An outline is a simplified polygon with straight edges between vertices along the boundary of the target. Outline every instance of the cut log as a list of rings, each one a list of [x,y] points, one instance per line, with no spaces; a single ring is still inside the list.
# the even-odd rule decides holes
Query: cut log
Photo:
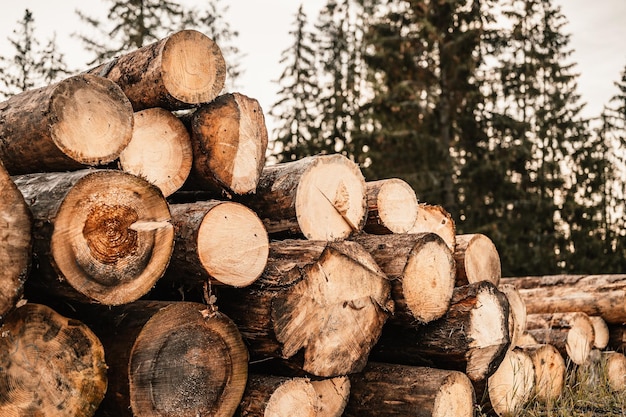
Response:
[[[607,347],[609,342],[609,329],[607,323],[599,316],[589,316],[594,329],[594,342],[593,347],[601,350]]]
[[[454,289],[455,275],[454,259],[451,252],[441,237],[433,233],[374,235],[362,234],[356,235],[353,239],[371,253],[374,259],[391,281],[391,291],[395,306],[395,312],[388,322],[400,321],[404,323],[416,322],[421,323],[427,323],[441,317],[447,312]]]
[[[423,325],[408,323],[401,326],[391,322],[386,325],[379,341],[372,351],[372,359],[381,362],[426,366],[463,371],[473,381],[485,380],[496,370],[510,345],[508,326],[509,308],[506,296],[487,280],[477,283],[455,288],[449,310],[442,318]]]
[[[26,303],[9,314],[0,331],[0,415],[7,417],[32,416],[63,417],[67,416],[92,417],[104,397],[107,389],[107,368],[103,346],[95,334],[82,322],[65,317],[45,305]]]
[[[484,280],[490,281],[497,286],[501,278],[501,264],[499,254],[493,242],[486,236],[482,234],[463,234],[456,236],[455,241],[454,257],[456,262],[457,274],[457,281],[456,285],[460,286]]]
[[[587,314],[578,312],[576,313],[534,314],[527,315],[527,332],[531,334],[540,344],[551,344],[556,347],[563,356],[571,359],[572,362],[578,365],[585,363],[593,346],[594,340],[594,333],[593,326]]]
[[[124,304],[135,300],[146,294],[164,273],[173,249],[174,233],[167,202],[157,187],[138,177],[118,170],[92,170],[87,169],[72,172],[31,174],[13,177],[16,184],[30,206],[34,219],[34,243],[33,250],[38,260],[37,279],[29,279],[33,284],[30,297],[45,301],[46,297],[58,296],[83,302],[95,302],[110,305]]]
[[[529,345],[536,345],[540,343],[530,334],[526,331],[524,331],[522,335],[518,338],[517,345],[521,347]]]
[[[451,251],[454,253],[456,245],[456,227],[451,215],[441,206],[419,203],[417,213],[417,217],[416,221],[409,231],[409,233],[417,233],[430,232],[435,233],[441,236],[447,244]]]
[[[30,273],[32,249],[32,216],[24,198],[0,162],[0,194],[2,198],[0,202],[0,221],[2,225],[0,229],[0,263],[2,271],[0,275],[0,326],[5,316],[16,307],[24,292],[24,285]]]
[[[626,274],[616,274],[614,275],[561,275],[503,278],[500,282],[513,284],[517,288],[524,299],[529,314],[540,313],[550,313],[581,312],[591,315],[601,316],[607,323],[614,324],[626,323]]]
[[[193,113],[189,122],[194,156],[193,166],[188,183],[184,188],[207,190],[217,195],[225,195],[230,197],[250,194],[255,192],[265,163],[265,156],[268,144],[268,134],[262,109],[258,101],[239,93],[230,93],[219,96],[213,101],[202,106]]]
[[[342,376],[362,369],[366,362],[371,348],[378,339],[384,323],[393,310],[389,281],[368,252],[354,241],[331,242],[304,240],[283,240],[271,242],[267,265],[261,277],[250,286],[243,288],[217,287],[217,297],[219,308],[235,321],[248,344],[253,361],[275,358],[291,362],[293,368],[303,370],[309,374],[322,377]]]
[[[499,286],[499,290],[504,293],[507,298],[509,305],[509,330],[511,342],[510,348],[513,348],[519,345],[519,342],[526,329],[527,314],[524,301],[516,288],[509,284],[504,284]]]
[[[614,392],[623,393],[626,389],[626,356],[619,352],[611,351],[613,352],[603,352],[603,359],[605,363],[607,379],[610,387]]]
[[[342,417],[348,401],[351,387],[351,382],[347,376],[313,380],[311,382],[316,392],[319,399],[317,417]]]
[[[373,234],[407,233],[412,227],[417,219],[418,205],[418,201],[415,192],[408,183],[398,178],[391,178],[380,180],[366,182],[367,204],[367,218],[363,230],[368,233]]]
[[[533,363],[534,369],[535,389],[533,398],[545,404],[552,404],[561,397],[565,385],[566,365],[563,357],[557,349],[553,345],[545,344],[535,344],[531,345],[520,346],[521,350],[530,356]]]
[[[344,416],[351,417],[385,416],[390,417],[418,416],[439,417],[469,417],[474,415],[474,390],[470,381],[466,375],[460,372],[423,367],[418,367],[370,362],[362,372],[349,376],[351,383],[350,397]]]
[[[133,111],[130,103],[119,87],[109,80],[96,76],[83,74],[71,77],[46,87],[26,91],[11,97],[0,105],[0,157],[10,175],[15,175],[47,171],[60,171],[81,169],[86,167],[106,164],[115,160],[131,139],[133,124]]]
[[[174,110],[191,108],[195,105],[209,102],[219,95],[224,86],[226,74],[226,65],[221,50],[215,42],[200,32],[193,30],[182,30],[153,43],[125,54],[113,60],[91,69],[89,73],[106,77],[119,85],[132,104],[134,111],[157,107]]]
[[[167,197],[182,187],[190,174],[193,158],[190,135],[183,123],[170,111],[160,108],[150,108],[135,113],[132,138],[128,145],[121,153],[119,159],[120,168],[125,171],[144,178],[161,189],[163,195]]]
[[[175,244],[169,267],[163,279],[193,287],[209,281],[214,284],[241,287],[249,285],[258,279],[266,266],[269,250],[269,240],[264,225],[253,211],[240,203],[212,200],[185,204],[169,204],[175,231]]]
[[[264,223],[269,235],[285,235],[295,237],[304,237],[311,240],[339,240],[349,237],[352,233],[361,231],[366,218],[366,190],[365,181],[359,167],[345,156],[337,154],[306,157],[296,161],[267,166],[263,169],[255,195],[246,204],[255,210]]]

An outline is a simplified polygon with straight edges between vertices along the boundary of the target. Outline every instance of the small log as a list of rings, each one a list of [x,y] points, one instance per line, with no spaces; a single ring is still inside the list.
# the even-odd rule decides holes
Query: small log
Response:
[[[602,352],[605,363],[607,379],[610,387],[614,392],[623,393],[626,389],[626,357],[623,353],[612,351]]]
[[[10,98],[0,104],[0,158],[10,175],[15,175],[47,171],[60,171],[81,169],[86,167],[106,164],[115,160],[131,139],[133,124],[133,111],[130,103],[120,88],[108,79],[84,74],[71,77],[46,87],[25,91]]]
[[[316,392],[319,399],[317,417],[342,417],[349,398],[351,386],[350,379],[346,376],[339,377],[311,380],[311,383]]]
[[[380,180],[366,182],[367,204],[367,218],[363,230],[368,233],[380,235],[394,233],[407,233],[412,227],[417,219],[418,201],[415,192],[408,183],[398,178],[391,178]]]
[[[97,336],[82,322],[61,315],[51,308],[40,304],[26,303],[8,315],[0,331],[0,415],[9,417],[14,416],[67,416],[92,417],[104,397],[107,389],[107,366],[103,347]]]
[[[593,347],[601,350],[606,348],[609,343],[609,328],[607,324],[602,317],[598,316],[589,316],[594,329],[594,342]]]
[[[418,367],[370,362],[362,372],[350,375],[351,387],[350,397],[344,415],[345,417],[403,416],[445,417],[449,416],[460,417],[470,417],[474,415],[474,402],[475,396],[473,387],[467,376],[461,372],[423,367]]]
[[[509,305],[509,330],[511,342],[511,348],[518,346],[520,340],[526,329],[527,313],[524,301],[516,288],[509,284],[504,284],[499,286],[499,290],[504,293],[507,298]]]
[[[135,113],[132,138],[127,147],[120,153],[119,164],[122,170],[144,178],[159,187],[166,198],[182,187],[190,174],[193,158],[190,135],[184,124],[170,111],[160,108],[150,108]]]
[[[561,397],[565,386],[566,366],[564,358],[560,353],[553,345],[545,344],[533,344],[519,347],[522,351],[529,355],[533,363],[535,384],[534,398],[540,402],[546,404],[552,404]]]
[[[199,104],[210,102],[220,93],[225,84],[226,66],[221,50],[215,42],[200,32],[193,30],[182,30],[153,43],[137,49],[87,71],[89,73],[106,77],[119,85],[132,104],[134,111],[157,107],[173,110],[187,109]]]
[[[451,251],[454,253],[456,245],[456,227],[453,219],[450,213],[440,206],[423,203],[418,203],[417,217],[416,222],[407,233],[419,233],[430,232],[435,233],[441,236],[447,244]]]
[[[315,376],[326,377],[342,376],[362,369],[366,362],[371,348],[378,339],[384,323],[393,310],[389,281],[368,252],[354,241],[331,242],[306,240],[283,240],[271,242],[267,265],[261,277],[250,286],[242,288],[218,287],[216,291],[219,308],[235,321],[248,344],[253,362],[274,358],[287,362],[294,368]]]
[[[457,235],[455,241],[454,257],[456,262],[457,281],[456,285],[460,286],[479,281],[486,280],[491,282],[497,286],[501,278],[501,264],[499,254],[493,242],[486,236],[482,234],[465,234],[461,235]]]
[[[116,305],[131,302],[145,295],[164,273],[173,250],[174,234],[167,203],[159,189],[141,178],[118,170],[95,170],[88,169],[71,172],[30,174],[13,177],[15,183],[24,196],[34,216],[34,252],[38,260],[38,267],[28,283],[32,283],[30,296],[42,301],[54,296],[80,301]]]
[[[257,189],[257,193],[247,203],[262,219],[270,235],[285,235],[293,237],[303,237],[312,240],[340,240],[362,230],[366,217],[366,190],[365,181],[359,167],[345,156],[337,154],[306,157],[296,161],[277,164],[265,167],[262,172]]]
[[[371,253],[374,259],[391,281],[391,292],[395,305],[395,311],[389,322],[393,321],[427,323],[443,316],[448,310],[454,289],[455,275],[454,259],[451,252],[441,237],[433,233],[374,235],[362,234],[356,235],[353,239]]]

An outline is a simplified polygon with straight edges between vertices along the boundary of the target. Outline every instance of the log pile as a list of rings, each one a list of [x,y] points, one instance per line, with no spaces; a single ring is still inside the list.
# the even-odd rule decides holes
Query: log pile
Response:
[[[54,85],[16,95],[0,105],[0,183],[4,192],[0,246],[4,266],[0,281],[0,415],[93,416],[354,416],[383,415],[472,416],[478,406],[499,416],[515,414],[531,397],[550,402],[561,394],[567,361],[583,366],[592,351],[626,343],[618,325],[626,321],[622,276],[602,276],[589,280],[563,277],[559,279],[502,278],[498,251],[487,235],[457,234],[451,214],[442,207],[421,202],[408,184],[397,178],[366,182],[358,165],[340,154],[316,155],[285,163],[266,165],[267,131],[259,102],[238,92],[224,93],[225,64],[217,44],[197,31],[182,31]],[[606,302],[588,294],[596,289],[610,295]],[[610,366],[619,372],[625,365],[612,355]],[[563,297],[580,301],[559,303],[554,300],[561,288]]]

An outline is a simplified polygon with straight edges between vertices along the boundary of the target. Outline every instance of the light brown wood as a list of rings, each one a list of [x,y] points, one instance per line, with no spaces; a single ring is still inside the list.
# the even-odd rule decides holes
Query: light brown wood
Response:
[[[593,347],[601,350],[607,347],[609,342],[609,328],[607,324],[602,317],[598,316],[589,316],[594,329],[594,343]]]
[[[312,385],[315,390],[318,397],[318,406],[317,417],[342,417],[349,398],[351,386],[350,379],[346,376],[339,377],[311,380]]]
[[[557,349],[553,345],[545,344],[534,344],[521,346],[520,349],[530,356],[534,367],[535,389],[533,398],[545,404],[552,404],[560,398],[563,393],[567,368],[563,357]]]
[[[457,286],[464,285],[482,280],[486,280],[491,282],[497,286],[501,278],[501,266],[499,254],[496,247],[489,237],[479,233],[475,234],[464,234],[456,236],[455,241],[454,257],[456,262],[457,278]]]
[[[605,363],[607,379],[610,387],[614,392],[623,393],[626,389],[626,357],[623,353],[612,351],[603,352],[603,359]]]
[[[418,205],[418,201],[415,192],[408,183],[398,178],[391,178],[374,181],[370,181],[366,182],[367,203],[367,219],[363,230],[368,233],[373,234],[406,233],[411,229],[417,219]]]
[[[27,303],[12,312],[0,328],[0,399],[0,414],[4,417],[38,416],[55,417],[92,417],[104,397],[107,389],[107,366],[103,347],[97,336],[82,322],[65,317],[45,305]]]
[[[96,76],[83,74],[67,78],[57,83],[38,89],[29,90],[13,96],[0,104],[0,135],[3,139],[0,143],[0,158],[3,162],[7,171],[12,175],[49,171],[65,171],[106,164],[115,160],[131,139],[133,124],[133,111],[130,103],[119,87],[109,80]]]
[[[451,251],[454,253],[456,245],[456,226],[450,213],[440,206],[423,203],[418,203],[417,216],[416,222],[407,233],[417,233],[430,232],[435,233],[441,236],[447,244]]]
[[[87,72],[106,77],[119,85],[132,104],[135,111],[156,107],[160,107],[170,110],[186,109],[198,104],[209,102],[219,95],[225,85],[226,67],[221,50],[215,42],[200,32],[193,30],[182,30],[153,43],[125,54],[113,60],[91,69]]]
[[[125,171],[144,178],[161,189],[163,194],[166,198],[182,187],[190,173],[193,159],[190,135],[183,123],[170,111],[160,108],[150,108],[135,113],[133,133],[130,142],[121,153],[119,159],[120,168]]]
[[[511,417],[519,415],[524,406],[529,402],[534,391],[534,369],[533,362],[529,355],[522,350],[518,349],[508,350],[498,369],[489,378],[487,384],[488,398],[490,407],[496,415],[503,417],[507,416]]]
[[[118,170],[87,170],[68,172],[31,174],[13,177],[16,184],[24,196],[34,216],[34,252],[38,259],[37,280],[30,279],[33,283],[33,295],[44,300],[50,297],[60,297],[86,302],[95,302],[110,305],[118,305],[134,301],[147,293],[164,273],[173,250],[174,232],[167,203],[159,189],[141,178]]]
[[[318,415],[319,407],[319,399],[316,391],[308,378],[297,378],[266,375],[250,375],[246,389],[244,393],[240,408],[239,417],[264,417],[268,416],[279,417],[314,417]]]
[[[524,301],[516,288],[509,284],[503,284],[498,287],[500,291],[504,293],[509,303],[509,330],[511,342],[511,348],[518,346],[523,335],[526,330],[527,313]]]

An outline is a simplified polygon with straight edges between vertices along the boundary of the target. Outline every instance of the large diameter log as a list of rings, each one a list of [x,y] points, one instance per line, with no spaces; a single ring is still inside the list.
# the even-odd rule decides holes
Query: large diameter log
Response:
[[[359,166],[344,156],[339,154],[308,156],[299,160],[267,166],[263,169],[255,195],[247,203],[261,218],[270,234],[282,234],[302,236],[311,240],[340,240],[362,230],[366,217],[366,190],[365,181]]]
[[[184,124],[170,111],[160,108],[151,108],[134,113],[135,120],[132,137],[129,143],[121,153],[119,159],[120,168],[125,171],[144,178],[159,187],[166,198],[182,187],[190,173],[193,159],[193,155],[190,136]]]
[[[58,296],[83,302],[91,302],[113,305],[123,304],[136,300],[146,294],[166,270],[173,249],[174,232],[167,203],[159,189],[145,180],[119,170],[92,170],[88,169],[71,172],[30,174],[12,177],[29,205],[34,217],[34,252],[38,260],[37,279],[28,279],[33,283],[31,296],[44,300],[48,297]]]
[[[111,81],[97,76],[84,74],[74,76],[49,86],[23,92],[12,97],[0,104],[0,158],[11,175],[48,171],[65,171],[106,164],[115,160],[131,139],[133,124],[133,111],[130,103],[120,88]]]
[[[486,236],[482,234],[464,234],[456,236],[456,243],[454,251],[454,257],[456,262],[457,280],[457,286],[460,286],[479,281],[486,280],[491,282],[497,286],[501,278],[501,264],[499,254],[493,242]]]
[[[12,312],[0,329],[0,414],[4,417],[37,416],[64,417],[68,416],[85,417],[92,417],[104,397],[107,389],[107,368],[103,346],[97,336],[82,322],[65,317],[45,305],[26,303]]]
[[[367,204],[367,219],[363,229],[367,233],[374,234],[407,233],[412,227],[417,219],[418,201],[415,192],[408,183],[398,178],[392,178],[366,182]]]
[[[153,43],[132,51],[88,71],[90,73],[106,77],[119,85],[132,104],[135,111],[156,107],[160,107],[170,110],[190,108],[198,104],[209,102],[219,95],[224,86],[226,74],[226,67],[223,55],[218,45],[204,34],[194,30],[182,30]]]
[[[399,321],[405,323],[409,322],[427,323],[441,317],[447,312],[454,289],[455,279],[455,268],[452,253],[440,236],[433,233],[421,233],[417,234],[400,234],[380,235],[358,234],[353,239],[371,253],[374,259],[391,281],[391,292],[395,305],[395,311],[389,322]]]
[[[190,286],[209,281],[215,284],[243,287],[251,284],[259,278],[265,268],[269,252],[269,240],[263,224],[256,214],[249,208],[239,203],[225,201],[212,200],[183,204],[169,204],[175,231],[175,240],[174,251],[164,279]]]
[[[552,345],[546,344],[534,344],[517,347],[530,356],[533,364],[535,384],[534,399],[545,404],[552,404],[561,397],[564,389],[566,373],[567,368],[563,357],[559,351]]]
[[[482,381],[489,377],[498,367],[510,345],[509,324],[508,326],[509,308],[506,296],[487,280],[477,283],[455,288],[448,311],[443,317],[423,325],[408,323],[401,325],[389,322],[384,328],[379,341],[372,351],[372,359],[383,362],[435,367],[463,371],[473,381]]]
[[[0,162],[0,194],[2,198],[0,202],[0,221],[2,225],[0,229],[0,263],[1,267],[0,278],[0,325],[8,313],[13,310],[18,302],[22,297],[24,290],[24,285],[30,273],[32,254],[32,215],[22,195]]]
[[[253,362],[273,358],[291,362],[292,367],[310,374],[322,377],[335,377],[358,371],[365,366],[370,350],[379,337],[384,323],[393,310],[389,281],[368,252],[354,241],[331,242],[304,240],[284,240],[271,242],[267,266],[260,278],[251,285],[243,288],[217,287],[217,297],[219,308],[235,321],[248,344]]]
[[[513,284],[520,292],[526,304],[529,313],[583,312],[591,316],[601,316],[608,324],[620,324],[626,322],[626,274],[606,275],[558,275],[502,278],[501,282]]]
[[[351,382],[350,397],[344,413],[345,417],[394,416],[400,417],[409,416],[432,417],[469,417],[474,415],[474,402],[475,396],[473,387],[468,377],[461,372],[423,367],[419,367],[370,362],[363,371],[349,376]]]
[[[447,244],[451,251],[454,252],[456,245],[456,226],[450,213],[440,206],[423,203],[418,203],[417,216],[415,223],[407,233],[419,233],[430,232],[435,233],[441,236]]]

